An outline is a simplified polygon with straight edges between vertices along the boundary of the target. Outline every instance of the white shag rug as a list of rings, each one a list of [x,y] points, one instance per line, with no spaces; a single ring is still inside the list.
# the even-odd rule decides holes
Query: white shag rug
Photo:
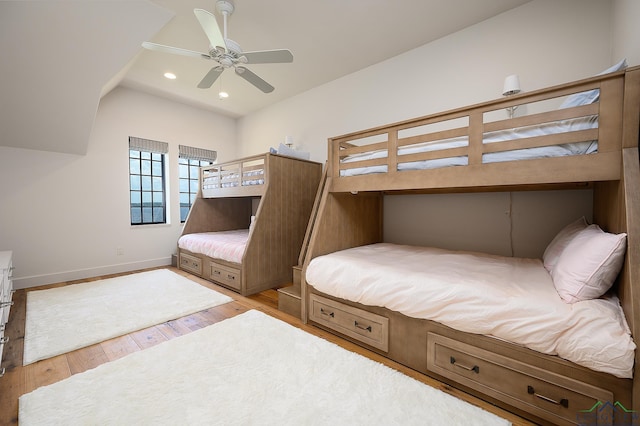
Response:
[[[94,344],[202,310],[232,301],[230,297],[209,289],[167,269],[159,269],[119,277],[43,290],[29,291],[27,297],[23,363],[25,365]]]
[[[19,421],[21,426],[42,425],[263,425],[448,425],[510,425],[508,421],[424,384],[390,368],[317,337],[258,311],[253,310],[81,373],[21,396],[19,400]]]

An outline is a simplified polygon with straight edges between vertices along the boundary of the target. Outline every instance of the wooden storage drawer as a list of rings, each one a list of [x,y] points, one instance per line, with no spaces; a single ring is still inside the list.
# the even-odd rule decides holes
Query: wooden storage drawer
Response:
[[[5,297],[5,299],[1,301],[0,302],[0,326],[2,326],[8,322],[11,306],[13,305],[13,301],[10,299],[11,295],[11,293],[9,293],[9,298]]]
[[[5,344],[8,340],[8,339],[9,338],[4,336],[4,331],[5,327],[4,325],[0,325],[0,365],[2,361],[2,357]],[[4,374],[5,370],[4,368],[0,368],[0,376],[1,378]]]
[[[388,351],[389,330],[389,322],[388,318],[356,308],[319,296],[315,294],[310,294],[310,300],[309,319],[315,322],[376,348],[386,352]]]
[[[12,298],[13,294],[12,280],[10,275],[13,268],[10,268],[8,272],[9,275],[4,280],[2,284],[3,289],[3,293],[0,297],[0,325],[6,324],[8,321],[10,310],[13,304]]]
[[[0,366],[2,363],[2,358],[4,347],[9,338],[5,336],[6,324],[9,317],[10,309],[12,305],[13,285],[12,276],[13,272],[12,259],[12,251],[0,251]],[[4,376],[4,369],[0,369],[0,377]]]
[[[202,276],[202,259],[198,257],[188,254],[180,252],[180,258],[180,264],[179,262],[180,269]]]
[[[589,410],[600,402],[604,404],[598,411],[598,425],[610,425],[612,421],[613,395],[610,391],[538,368],[434,333],[428,333],[427,346],[428,353],[427,362],[428,370],[484,393],[499,400],[526,411],[555,424],[577,424],[582,415],[586,415],[583,410]]]
[[[212,261],[209,261],[209,278],[212,280],[232,288],[239,291],[241,288],[241,275],[240,270],[222,265]]]

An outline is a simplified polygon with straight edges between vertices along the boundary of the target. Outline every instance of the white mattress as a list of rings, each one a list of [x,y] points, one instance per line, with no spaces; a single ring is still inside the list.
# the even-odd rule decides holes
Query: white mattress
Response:
[[[324,294],[367,305],[384,307],[411,317],[432,320],[461,331],[491,336],[521,345],[546,354],[555,355],[591,369],[608,373],[621,378],[632,378],[635,346],[617,297],[613,295],[598,299],[569,304],[562,301],[555,290],[551,277],[544,267],[541,260],[505,257],[469,252],[456,252],[433,248],[380,243],[341,251],[314,258],[306,270],[306,281]]]
[[[215,259],[220,259],[241,264],[249,234],[249,229],[241,229],[237,230],[212,232],[188,234],[181,236],[178,241],[179,248],[187,250],[194,253],[202,254]]]
[[[588,116],[579,118],[547,123],[540,125],[486,133],[482,139],[485,144],[582,130],[598,128],[598,116]],[[421,170],[452,166],[468,165],[468,160],[467,156],[460,156],[409,162],[402,162],[402,156],[404,155],[435,151],[452,148],[466,147],[468,143],[468,137],[462,137],[404,146],[399,148],[397,154],[398,170]],[[559,145],[539,147],[483,154],[482,163],[488,163],[586,154],[597,152],[597,141],[588,141]],[[340,176],[351,176],[374,173],[387,173],[387,165],[380,165],[376,166],[359,167],[341,170]],[[340,163],[346,163],[387,157],[387,149],[346,156]]]

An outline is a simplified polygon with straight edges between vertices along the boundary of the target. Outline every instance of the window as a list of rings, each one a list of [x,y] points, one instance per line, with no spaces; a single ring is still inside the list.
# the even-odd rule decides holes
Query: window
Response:
[[[179,158],[179,177],[180,199],[180,221],[185,222],[189,211],[197,195],[199,187],[199,167],[212,164],[210,161],[194,160]]]
[[[129,164],[131,225],[137,225],[166,223],[166,199],[165,176],[165,155],[168,151],[168,144],[139,138],[129,137]]]
[[[180,221],[185,222],[191,207],[197,196],[199,189],[199,175],[200,167],[213,164],[217,156],[217,152],[208,150],[180,145],[179,148],[179,182],[180,204]]]

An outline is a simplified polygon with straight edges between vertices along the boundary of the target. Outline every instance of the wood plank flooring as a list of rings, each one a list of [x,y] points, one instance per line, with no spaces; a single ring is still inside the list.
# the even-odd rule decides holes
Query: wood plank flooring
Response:
[[[172,267],[167,267],[173,271],[191,279],[202,285],[232,297],[234,301],[100,343],[26,366],[22,366],[23,350],[26,310],[26,290],[18,290],[14,295],[14,301],[5,335],[9,337],[9,341],[5,347],[5,355],[2,365],[7,371],[0,379],[0,425],[18,425],[18,398],[22,395],[42,386],[54,383],[73,375],[174,338],[253,309],[261,311],[295,326],[402,372],[420,381],[510,420],[516,426],[533,424],[517,416],[392,361],[315,327],[304,324],[297,318],[286,314],[277,309],[277,291],[270,290],[248,297],[243,297],[231,291]],[[116,274],[34,288],[28,290],[56,287],[107,278],[123,274]]]

